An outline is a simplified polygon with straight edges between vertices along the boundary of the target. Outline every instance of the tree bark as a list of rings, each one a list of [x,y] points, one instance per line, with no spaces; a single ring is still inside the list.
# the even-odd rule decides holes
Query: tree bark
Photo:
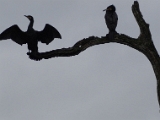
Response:
[[[149,60],[150,61],[154,71],[157,81],[157,92],[159,105],[160,107],[160,60],[159,55],[153,43],[151,33],[149,28],[149,24],[147,24],[143,18],[143,15],[142,15],[140,10],[138,1],[134,1],[134,3],[132,6],[132,11],[135,18],[137,22],[140,29],[140,34],[138,38],[132,38],[124,34],[118,34],[115,38],[114,40],[109,40],[107,37],[103,36],[101,38],[93,36],[86,38],[83,39],[74,44],[72,47],[58,49],[46,52],[45,52],[34,54],[31,53],[27,55],[29,55],[30,59],[36,60],[47,59],[57,57],[68,57],[77,55],[85,50],[90,47],[97,45],[113,42],[123,44],[133,48],[144,54]]]

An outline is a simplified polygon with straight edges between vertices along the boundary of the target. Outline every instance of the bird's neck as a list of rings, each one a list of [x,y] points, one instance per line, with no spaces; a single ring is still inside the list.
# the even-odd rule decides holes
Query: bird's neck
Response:
[[[28,27],[28,31],[33,29],[34,20],[31,20]]]

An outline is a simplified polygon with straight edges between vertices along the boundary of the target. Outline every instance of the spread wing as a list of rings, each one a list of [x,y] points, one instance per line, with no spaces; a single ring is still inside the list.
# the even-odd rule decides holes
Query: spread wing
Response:
[[[58,31],[57,29],[52,26],[48,24],[47,23],[42,31],[37,32],[38,41],[41,41],[42,43],[46,43],[47,45],[55,39],[53,38],[60,38],[61,40],[61,35]]]
[[[17,25],[14,25],[10,27],[3,31],[0,35],[0,40],[12,39],[13,41],[20,45],[25,44],[26,44],[27,38],[27,37],[26,33],[21,30],[20,29]]]

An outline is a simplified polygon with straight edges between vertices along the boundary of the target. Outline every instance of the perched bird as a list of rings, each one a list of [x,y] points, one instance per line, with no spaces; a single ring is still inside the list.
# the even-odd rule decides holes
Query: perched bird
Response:
[[[61,40],[61,34],[52,26],[48,24],[47,23],[42,31],[37,31],[33,29],[34,19],[33,17],[29,15],[25,15],[25,17],[27,17],[30,21],[28,28],[26,32],[24,32],[17,26],[19,25],[14,25],[3,31],[0,35],[0,40],[12,39],[15,42],[20,45],[26,44],[27,43],[28,45],[29,53],[37,53],[38,51],[38,41],[43,42],[41,43],[46,43],[46,45],[47,45],[55,39],[53,38],[60,38]]]
[[[102,11],[106,11],[106,13],[104,17],[105,19],[106,24],[109,30],[109,39],[114,39],[114,36],[117,34],[116,29],[118,21],[118,17],[115,11],[116,11],[116,9],[114,5],[111,5],[107,7],[108,8]]]

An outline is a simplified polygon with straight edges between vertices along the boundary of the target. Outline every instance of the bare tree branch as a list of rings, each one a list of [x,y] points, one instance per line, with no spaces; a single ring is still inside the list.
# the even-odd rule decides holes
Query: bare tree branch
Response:
[[[41,53],[35,54],[28,54],[31,59],[36,60],[47,59],[57,57],[68,57],[77,55],[85,50],[90,47],[97,45],[113,42],[126,45],[135,49],[144,54],[149,60],[150,61],[154,71],[157,81],[157,87],[158,101],[160,106],[160,60],[159,55],[153,43],[152,38],[149,27],[149,23],[148,25],[143,18],[143,14],[142,16],[139,6],[139,3],[136,1],[134,1],[134,3],[132,6],[132,11],[135,18],[139,26],[140,30],[140,34],[138,38],[132,38],[126,35],[122,34],[118,34],[115,38],[114,40],[110,40],[106,37],[104,37],[102,36],[101,38],[93,36],[89,37],[90,38],[85,38],[81,40],[76,43],[71,47],[67,48],[63,48]]]
[[[93,36],[89,37],[90,38],[85,38],[81,40],[76,43],[71,47],[58,49],[46,52],[44,52],[36,54],[31,54],[33,53],[28,54],[32,60],[33,59],[36,60],[47,59],[55,57],[68,57],[77,55],[82,52],[88,48],[93,46],[107,43],[114,42],[122,44],[127,45],[136,49],[137,47],[135,43],[135,41],[136,39],[130,37],[123,34],[121,35],[117,35],[115,39],[114,40],[110,40],[105,37],[102,36],[101,38]]]

